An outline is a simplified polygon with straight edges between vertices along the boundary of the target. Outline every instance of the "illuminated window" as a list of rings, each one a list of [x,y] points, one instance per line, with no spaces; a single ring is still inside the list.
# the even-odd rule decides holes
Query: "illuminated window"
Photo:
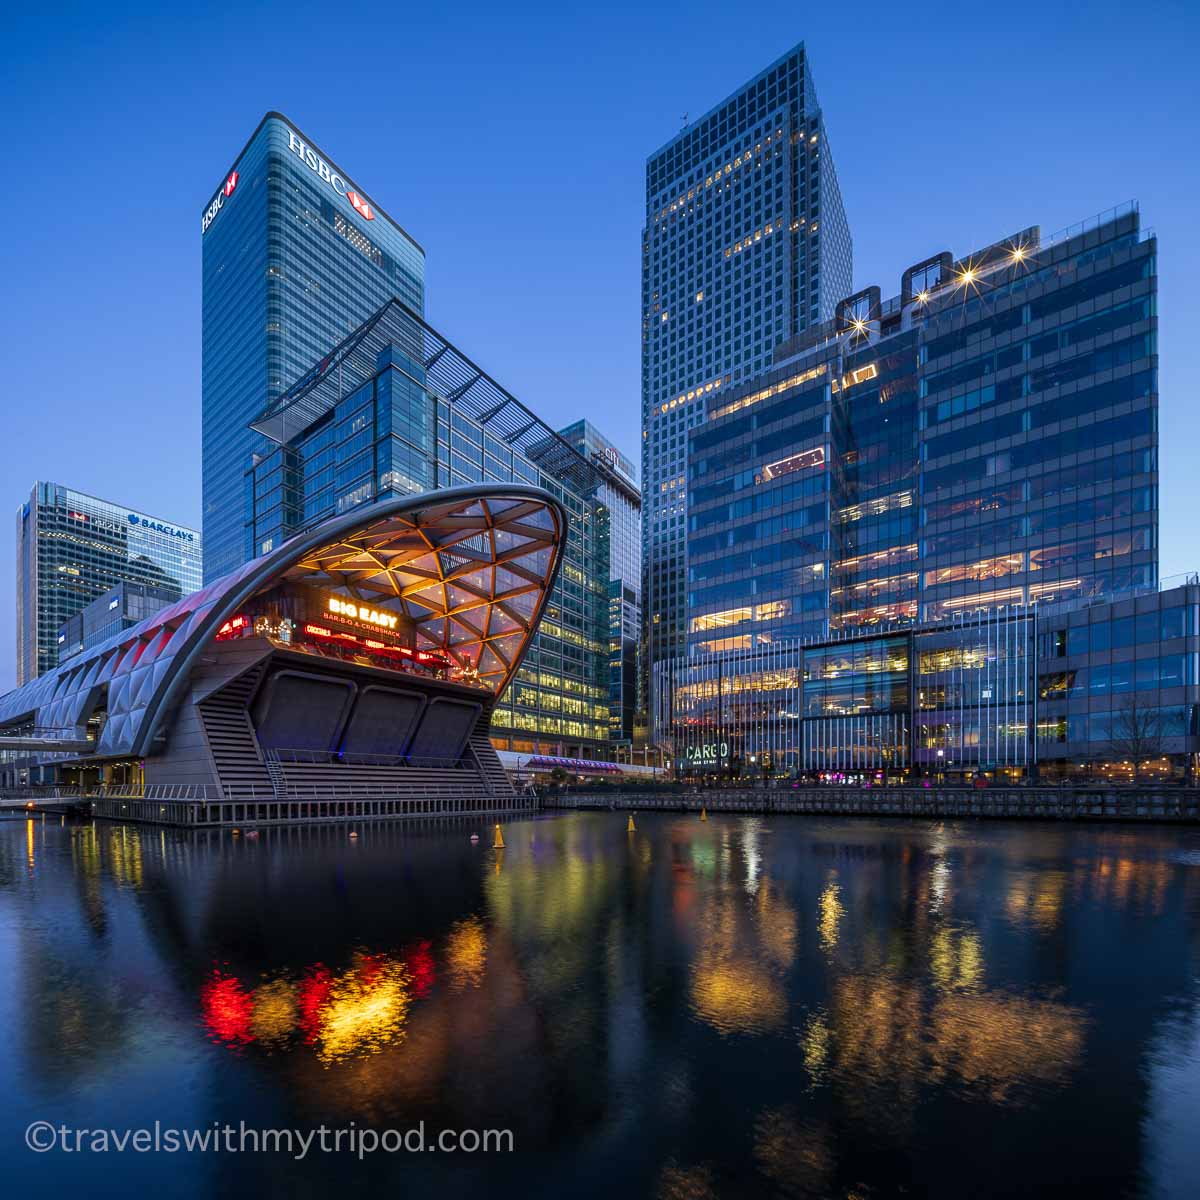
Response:
[[[880,515],[886,512],[912,506],[914,497],[912,491],[906,491],[872,499],[838,510],[836,518],[839,523],[851,523],[868,516]]]
[[[980,581],[1000,577],[1007,574],[1021,572],[1024,568],[1024,554],[1019,553],[995,557],[967,564],[961,564],[926,572],[924,583],[928,586],[963,581]]]
[[[832,381],[832,389],[835,393],[846,390],[863,382],[875,379],[878,375],[878,368],[876,363],[869,363],[841,377],[840,382],[837,378]]]
[[[692,618],[690,625],[692,632],[703,632],[733,626],[752,619],[752,610],[749,606],[704,615]]]
[[[710,419],[721,417],[777,395],[825,373],[826,367],[822,364],[762,390],[749,394],[711,412]]]
[[[823,467],[825,462],[825,452],[822,446],[798,453],[764,466],[755,476],[755,484],[761,484],[786,475],[806,469]]]
[[[749,649],[751,642],[750,635],[744,634],[735,636],[701,642],[697,644],[699,649],[710,652],[720,652]]]
[[[1022,604],[1024,600],[1024,589],[1020,587],[975,594],[971,596],[948,598],[930,607],[930,616],[944,615],[952,612],[984,610],[997,606]]]

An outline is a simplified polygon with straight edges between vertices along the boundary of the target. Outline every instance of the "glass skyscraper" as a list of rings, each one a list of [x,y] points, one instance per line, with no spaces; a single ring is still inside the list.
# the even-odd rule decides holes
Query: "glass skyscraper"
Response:
[[[58,666],[62,626],[102,594],[124,582],[141,585],[177,600],[201,586],[203,553],[201,534],[193,529],[53,483],[38,482],[16,516],[17,687]]]
[[[393,296],[423,312],[424,250],[348,176],[280,113],[268,113],[221,181],[201,215],[203,274],[203,526],[206,540],[205,579],[221,576],[264,549],[247,540],[243,517],[243,480],[250,456],[268,445],[248,424],[336,344]]]
[[[589,421],[581,419],[561,431],[561,436],[600,471],[601,478],[595,496],[602,537],[607,543],[609,564],[609,691],[610,735],[614,742],[632,744],[639,722],[641,623],[641,495],[633,463]]]
[[[852,244],[828,141],[803,45],[798,45],[650,156],[646,168],[646,212],[642,243],[643,598],[649,663],[682,654],[685,644],[687,478],[687,434],[705,420],[706,405],[770,367],[776,346],[833,315],[833,305],[852,289]]]

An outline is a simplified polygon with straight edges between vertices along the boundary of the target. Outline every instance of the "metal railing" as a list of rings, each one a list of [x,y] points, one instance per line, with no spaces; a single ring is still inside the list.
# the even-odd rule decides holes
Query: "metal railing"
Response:
[[[548,793],[541,802],[546,809],[636,811],[739,813],[773,815],[947,816],[1083,820],[1200,821],[1200,796],[1194,790],[1150,785],[1136,790],[1103,785],[1068,788],[995,786],[984,789],[943,785],[929,788],[899,787],[853,788],[811,787],[805,789],[733,792],[693,791],[676,795],[583,793]]]
[[[107,784],[88,787],[83,791],[86,796],[101,799],[129,799],[167,801],[191,801],[220,800],[226,798],[222,788],[214,785],[155,785],[133,784]]]
[[[464,758],[384,754],[347,753],[295,748],[272,748],[264,752],[267,760],[287,764],[331,764],[351,766],[381,766],[404,767],[462,768],[467,765]]]
[[[372,783],[327,783],[323,782],[308,784],[289,783],[278,798],[272,793],[262,799],[304,799],[316,801],[326,800],[371,798],[403,801],[428,798],[491,797],[492,791],[480,780],[476,786],[437,783],[433,784],[421,783],[419,792],[406,793],[399,791],[394,784]]]
[[[151,801],[159,803],[186,802],[205,804],[236,803],[267,803],[298,799],[309,800],[369,799],[400,800],[486,796],[493,794],[480,779],[472,786],[471,780],[463,783],[420,783],[419,791],[405,792],[392,783],[369,782],[289,784],[279,791],[266,786],[250,784],[242,786],[156,786],[140,789],[135,786],[110,785],[74,794],[71,798],[100,800]]]

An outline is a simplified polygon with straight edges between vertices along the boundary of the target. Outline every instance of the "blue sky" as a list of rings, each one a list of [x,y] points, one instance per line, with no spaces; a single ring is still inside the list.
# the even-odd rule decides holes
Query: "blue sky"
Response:
[[[266,109],[284,111],[426,246],[428,319],[552,424],[589,416],[636,459],[639,434],[639,255],[645,156],[678,131],[685,110],[696,117],[799,40],[806,43],[853,233],[856,288],[877,282],[891,296],[906,265],[944,248],[960,253],[1037,222],[1047,233],[1135,197],[1160,239],[1161,557],[1163,576],[1200,567],[1200,472],[1193,464],[1199,338],[1194,334],[1200,134],[1194,66],[1200,8],[1182,4],[834,5],[755,9],[731,2],[563,7],[517,1],[508,5],[204,4],[28,7],[9,16],[0,61],[5,186],[0,190],[0,320],[8,338],[0,445],[0,507],[13,514],[38,478],[55,480],[173,520],[200,521],[200,211]],[[13,520],[0,517],[0,690],[13,680]]]

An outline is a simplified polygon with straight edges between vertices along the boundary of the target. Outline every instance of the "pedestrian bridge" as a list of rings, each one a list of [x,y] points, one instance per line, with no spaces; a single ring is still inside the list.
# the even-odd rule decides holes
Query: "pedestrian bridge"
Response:
[[[0,792],[0,815],[47,813],[59,814],[77,811],[90,803],[88,798],[77,793],[65,791],[45,792],[17,789],[12,791]]]
[[[0,731],[0,751],[11,750],[32,750],[86,753],[93,748],[95,742],[78,728],[42,727],[34,727],[19,731]]]

